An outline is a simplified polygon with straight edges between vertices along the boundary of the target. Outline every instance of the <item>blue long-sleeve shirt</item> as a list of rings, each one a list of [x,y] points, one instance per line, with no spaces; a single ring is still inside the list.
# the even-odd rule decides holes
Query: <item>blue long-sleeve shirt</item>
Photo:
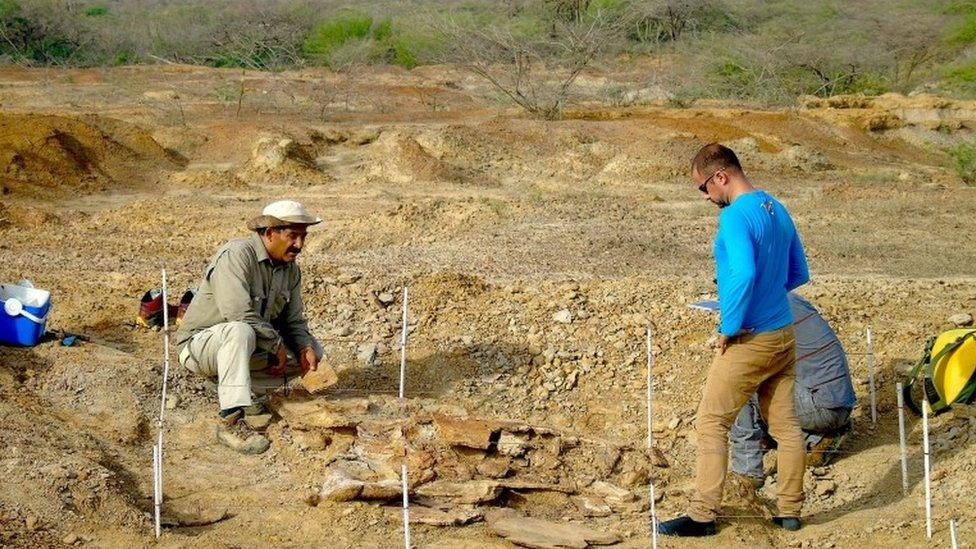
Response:
[[[757,190],[739,196],[719,214],[719,226],[714,245],[719,299],[721,315],[720,332],[730,338],[743,330],[759,333],[783,328],[793,321],[786,293],[809,281],[809,273],[803,248],[793,222],[786,208],[765,191]]]

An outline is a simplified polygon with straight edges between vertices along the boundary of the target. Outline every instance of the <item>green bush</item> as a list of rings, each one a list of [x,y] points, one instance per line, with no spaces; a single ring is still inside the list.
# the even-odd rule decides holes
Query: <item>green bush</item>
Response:
[[[109,11],[108,7],[100,6],[93,6],[85,9],[85,16],[90,17],[97,17],[106,15]]]
[[[952,167],[957,175],[961,178],[966,185],[971,186],[976,186],[976,140],[970,140],[968,141],[962,141],[951,147],[946,148],[945,151],[952,163]]]
[[[405,30],[397,25],[389,39],[379,44],[382,54],[381,58],[385,62],[397,65],[407,69],[411,69],[421,64],[432,62],[445,47],[445,38],[432,33],[423,33]]]
[[[60,29],[49,27],[27,16],[20,4],[12,0],[0,0],[0,30],[4,39],[0,41],[0,54],[19,63],[47,65],[67,63],[79,53],[79,46],[69,38],[61,34]]]
[[[333,53],[349,41],[363,39],[368,37],[373,26],[373,19],[368,15],[353,11],[346,11],[319,23],[311,30],[303,45],[303,52],[308,56],[328,64]]]
[[[945,69],[943,87],[949,90],[962,92],[968,95],[976,94],[976,59],[972,59],[955,65]]]
[[[391,19],[385,19],[378,23],[371,33],[374,40],[381,42],[391,39],[393,32],[393,25]]]
[[[964,1],[958,1],[950,5],[946,11],[950,14],[958,16],[958,23],[949,29],[948,40],[951,43],[966,45],[976,43],[976,3]]]

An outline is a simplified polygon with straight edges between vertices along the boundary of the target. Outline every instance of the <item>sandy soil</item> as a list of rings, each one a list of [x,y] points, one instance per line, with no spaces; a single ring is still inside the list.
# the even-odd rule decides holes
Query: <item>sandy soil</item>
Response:
[[[673,110],[657,104],[612,109],[586,104],[556,123],[531,120],[488,100],[483,85],[448,66],[342,75],[314,71],[242,75],[239,71],[173,66],[112,70],[0,70],[0,281],[32,280],[55,295],[48,328],[86,335],[91,340],[69,348],[50,340],[30,349],[0,347],[0,546],[394,547],[402,543],[398,501],[332,502],[313,496],[341,452],[396,446],[397,439],[365,427],[339,432],[277,418],[268,431],[272,449],[259,457],[241,456],[217,444],[209,430],[216,400],[205,385],[174,363],[170,385],[176,406],[167,412],[166,496],[171,509],[229,509],[230,518],[207,526],[167,528],[158,543],[151,537],[151,451],[162,371],[162,334],[138,329],[132,321],[142,292],[158,284],[160,266],[168,269],[174,298],[197,279],[209,255],[273,198],[301,200],[327,221],[313,230],[301,261],[309,320],[341,377],[339,385],[320,399],[339,404],[396,393],[401,287],[409,283],[412,297],[408,387],[411,432],[420,439],[438,411],[528,424],[560,448],[511,460],[512,474],[574,484],[581,493],[597,479],[625,488],[636,500],[604,517],[584,517],[569,493],[511,487],[486,507],[508,506],[538,517],[616,533],[625,547],[648,547],[647,478],[655,478],[662,518],[680,512],[687,499],[695,445],[692,421],[716,320],[685,305],[712,292],[711,245],[717,211],[699,197],[687,175],[688,158],[704,141],[721,140],[739,151],[752,179],[789,205],[807,247],[814,280],[801,292],[821,307],[851,354],[859,398],[867,404],[864,330],[871,326],[878,342],[878,426],[863,405],[855,414],[856,434],[837,463],[808,476],[807,527],[785,534],[758,517],[756,506],[731,496],[719,537],[708,542],[667,540],[667,546],[925,547],[920,422],[909,415],[910,488],[901,492],[894,385],[952,314],[976,312],[973,269],[976,193],[953,175],[938,147],[976,129],[976,105],[930,97],[832,98],[787,110],[759,111],[708,104]],[[976,476],[976,411],[964,407],[934,419],[934,543],[948,545],[948,519],[955,518],[962,547],[976,542],[971,488]],[[482,521],[464,527],[413,526],[414,544],[426,547],[511,547]],[[655,327],[655,436],[668,468],[636,458],[646,437],[644,329]],[[460,481],[484,477],[486,456],[432,441],[430,474]],[[577,438],[592,441],[564,451]],[[570,323],[553,316],[566,309]]]

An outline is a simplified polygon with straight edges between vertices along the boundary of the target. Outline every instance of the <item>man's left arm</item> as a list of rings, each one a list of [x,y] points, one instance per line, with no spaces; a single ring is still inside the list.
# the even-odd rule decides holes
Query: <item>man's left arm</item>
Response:
[[[295,275],[289,290],[289,297],[287,305],[280,318],[280,328],[281,334],[286,343],[295,353],[303,370],[314,369],[321,358],[321,347],[310,332],[304,312],[304,307],[301,294],[301,275],[299,271]],[[311,368],[307,368],[307,363],[311,363]]]
[[[801,286],[809,281],[809,271],[804,249],[798,233],[794,227],[794,233],[789,252],[789,266],[786,290],[791,291]]]

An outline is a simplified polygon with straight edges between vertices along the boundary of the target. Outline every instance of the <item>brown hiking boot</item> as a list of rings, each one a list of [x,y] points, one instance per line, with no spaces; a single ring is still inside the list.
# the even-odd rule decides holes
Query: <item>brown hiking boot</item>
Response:
[[[245,416],[243,408],[241,408],[236,410],[228,415],[224,417],[218,415],[219,422],[223,428],[232,428]]]
[[[807,456],[806,463],[808,467],[820,467],[829,465],[837,456],[841,446],[846,439],[847,435],[845,433],[834,436],[826,436],[818,443],[811,448]]]
[[[237,452],[247,455],[256,455],[265,452],[270,446],[270,440],[262,434],[256,433],[240,420],[244,415],[243,410],[238,410],[226,417],[219,417],[217,422],[215,422],[214,433],[219,443]]]

